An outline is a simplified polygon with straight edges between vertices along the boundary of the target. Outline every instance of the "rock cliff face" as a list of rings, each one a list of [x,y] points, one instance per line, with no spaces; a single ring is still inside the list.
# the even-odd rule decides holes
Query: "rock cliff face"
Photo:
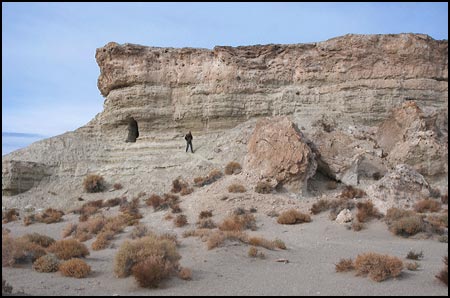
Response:
[[[35,198],[53,204],[77,199],[82,194],[82,180],[88,173],[96,173],[104,176],[108,183],[122,182],[130,193],[143,191],[161,193],[167,191],[167,184],[181,174],[190,179],[233,160],[243,163],[256,118],[267,116],[289,115],[307,136],[314,135],[311,124],[327,118],[333,124],[328,128],[379,124],[386,119],[391,109],[406,101],[414,100],[420,108],[429,108],[439,112],[434,115],[433,122],[446,137],[448,129],[448,42],[435,40],[422,34],[401,34],[397,35],[348,35],[317,43],[284,45],[263,45],[236,47],[217,46],[213,50],[185,48],[180,49],[147,47],[138,45],[109,43],[95,52],[100,71],[97,87],[105,98],[104,110],[86,125],[72,132],[41,141],[2,157],[2,195],[15,195],[14,204]],[[336,159],[334,146],[340,134],[324,134],[332,141],[312,139],[320,148],[323,154],[320,167],[325,163],[329,170],[326,174],[337,180],[351,182],[355,173],[368,176],[379,170],[364,147],[357,148],[364,158],[355,160],[351,153]],[[127,131],[126,116],[133,116],[138,122],[140,135],[136,143],[125,143]],[[183,134],[188,130],[193,130],[195,155],[185,154]],[[385,140],[394,162],[410,163],[410,154],[407,159],[397,156],[395,146],[402,146],[401,142]],[[349,149],[355,143],[351,137],[340,147]],[[416,168],[426,176],[436,173],[423,171],[421,162]],[[60,198],[49,197],[49,193],[57,193]],[[343,162],[333,166],[335,159]],[[448,171],[446,166],[438,171]],[[432,156],[439,156],[439,150]]]
[[[427,35],[413,34],[393,35],[348,35],[317,43],[284,45],[264,45],[233,47],[217,46],[212,50],[187,48],[180,49],[148,47],[131,44],[108,43],[105,47],[97,49],[96,57],[101,73],[98,80],[98,86],[105,99],[104,110],[96,120],[107,133],[123,123],[128,113],[135,116],[144,131],[177,127],[186,127],[194,129],[211,128],[228,128],[251,117],[293,114],[310,119],[325,113],[333,116],[341,121],[368,124],[379,122],[386,117],[389,110],[405,100],[415,100],[420,105],[442,107],[448,102],[448,42],[434,40]]]

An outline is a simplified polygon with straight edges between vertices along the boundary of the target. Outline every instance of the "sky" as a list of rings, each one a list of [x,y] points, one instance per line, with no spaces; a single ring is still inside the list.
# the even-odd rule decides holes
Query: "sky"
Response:
[[[317,42],[351,33],[360,34],[423,33],[435,39],[448,39],[448,2],[372,3],[283,3],[276,2],[248,3],[50,3],[2,3],[2,155],[26,146],[35,141],[72,131],[85,124],[102,111],[104,99],[97,88],[97,79],[100,72],[95,60],[95,50],[111,41],[161,47],[190,47],[211,49],[217,45],[236,46],[262,44],[288,44]]]

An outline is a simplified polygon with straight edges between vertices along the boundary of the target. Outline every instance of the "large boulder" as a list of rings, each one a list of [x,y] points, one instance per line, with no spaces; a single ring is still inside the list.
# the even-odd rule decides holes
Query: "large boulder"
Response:
[[[248,145],[248,153],[245,160],[245,170],[260,179],[276,180],[278,184],[293,192],[302,192],[306,190],[307,180],[315,174],[317,166],[315,158],[315,154],[308,144],[309,142],[295,124],[286,117],[261,118],[257,123]]]
[[[381,213],[385,214],[388,209],[392,207],[401,208],[409,208],[413,206],[416,201],[430,196],[431,187],[430,186],[423,176],[407,164],[401,164],[396,166],[394,170],[391,171],[376,183],[368,187],[367,192],[368,197],[370,197],[375,206]]]
[[[24,161],[8,160],[2,160],[2,195],[10,196],[19,194],[28,190],[35,186],[37,186],[41,180],[45,177],[50,175],[50,169],[44,164],[33,162]]]

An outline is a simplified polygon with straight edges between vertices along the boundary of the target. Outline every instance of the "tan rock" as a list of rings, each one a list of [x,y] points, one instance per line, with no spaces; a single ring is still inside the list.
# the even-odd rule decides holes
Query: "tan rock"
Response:
[[[353,215],[349,209],[344,209],[338,214],[335,221],[339,224],[342,224],[350,222],[353,220]]]
[[[274,179],[280,184],[289,190],[295,192],[305,191],[307,180],[314,175],[317,167],[315,155],[309,146],[308,141],[294,123],[293,123],[286,117],[275,117],[273,118],[263,118],[258,121],[248,144],[248,153],[245,160],[245,170],[255,175],[260,179]]]

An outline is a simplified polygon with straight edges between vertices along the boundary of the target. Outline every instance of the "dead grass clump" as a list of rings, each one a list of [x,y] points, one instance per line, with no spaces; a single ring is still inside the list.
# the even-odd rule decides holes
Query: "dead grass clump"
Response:
[[[311,217],[307,214],[302,213],[294,209],[291,209],[281,213],[276,221],[280,224],[298,224],[311,221]]]
[[[355,269],[353,262],[354,261],[350,258],[348,259],[341,259],[336,265],[335,263],[335,268],[336,272],[346,272],[351,271]]]
[[[113,189],[115,190],[119,190],[123,188],[122,184],[120,183],[116,183],[113,185]]]
[[[171,212],[174,213],[181,213],[182,211],[182,210],[179,205],[180,204],[172,204],[171,206],[170,204]]]
[[[372,218],[376,218],[378,219],[382,217],[382,215],[378,210],[373,204],[370,200],[365,202],[357,202],[356,206],[358,210],[356,214],[356,219],[357,217],[358,221],[362,223],[367,221]]]
[[[420,264],[416,262],[407,262],[406,264],[406,268],[411,271],[416,271],[420,266]]]
[[[35,220],[35,216],[36,215],[33,214],[25,216],[23,220],[24,226],[28,226],[32,224],[37,220]]]
[[[42,247],[46,248],[48,247],[56,241],[52,238],[48,236],[37,233],[33,233],[31,234],[27,234],[21,237],[32,243],[34,243]]]
[[[124,199],[126,200],[126,198],[120,198],[116,197],[117,198],[113,198],[108,200],[104,202],[103,207],[114,207],[120,205],[121,203]]]
[[[412,250],[410,251],[409,251],[406,257],[408,259],[414,260],[418,260],[424,257],[423,252],[421,251],[418,253]]]
[[[237,162],[232,161],[227,164],[225,168],[225,174],[228,175],[237,174],[241,173],[242,168],[240,164]]]
[[[269,182],[265,181],[259,181],[256,186],[255,188],[255,192],[263,194],[268,194],[272,192],[274,188],[272,186]]]
[[[15,264],[22,263],[28,263],[33,262],[37,259],[45,255],[46,253],[45,249],[41,246],[31,242],[26,239],[27,238],[22,237],[15,239],[9,237],[8,235],[6,240],[7,244],[4,240],[5,236],[2,237],[2,262],[4,257],[3,255],[4,253],[7,260],[7,265],[11,266]],[[3,246],[4,244],[6,244],[6,252]]]
[[[162,198],[159,195],[153,194],[146,200],[146,204],[149,206],[153,207],[154,211],[159,210],[159,208],[162,202],[163,202]]]
[[[213,169],[206,177],[198,177],[194,178],[194,185],[198,187],[201,187],[213,183],[222,177],[223,175],[221,171],[217,169]]]
[[[33,264],[32,268],[36,271],[45,273],[49,273],[58,271],[59,263],[59,261],[57,257],[53,254],[47,254],[37,259]]]
[[[78,225],[74,223],[68,223],[64,229],[63,229],[61,233],[61,237],[64,238],[71,236],[77,229]]]
[[[85,191],[89,193],[92,193],[101,192],[105,190],[105,182],[103,177],[99,175],[93,174],[86,176],[83,182],[83,186]]]
[[[76,259],[71,259],[60,264],[59,269],[63,275],[68,277],[83,278],[87,277],[90,273],[91,271],[91,267],[84,261],[80,259],[74,258]]]
[[[331,220],[335,220],[337,216],[341,211],[345,209],[352,210],[355,206],[355,202],[346,198],[342,198],[334,200],[333,200],[329,202],[329,208],[331,209],[330,212],[329,217]]]
[[[18,211],[14,208],[7,210],[2,212],[2,223],[5,224],[9,222],[15,221],[18,220],[19,216],[19,215]]]
[[[204,219],[200,219],[196,224],[197,228],[202,229],[213,229],[217,227],[217,225],[209,218],[202,218]]]
[[[286,250],[287,248],[284,242],[285,241],[279,240],[281,239],[277,239],[273,241],[274,244],[276,248],[283,249],[281,250]]]
[[[191,187],[183,187],[180,192],[180,195],[183,196],[187,195],[193,192],[195,190]]]
[[[184,280],[191,280],[192,278],[192,271],[188,268],[183,267],[183,268],[180,269],[178,273],[179,278],[183,279]]]
[[[2,229],[2,267],[11,266],[15,263],[14,257],[15,247],[15,240],[7,233],[3,233],[3,227]]]
[[[74,239],[69,239],[65,240],[61,240],[57,241],[48,247],[48,252],[53,253],[60,259],[67,260],[72,258],[85,257],[90,254],[86,246],[78,241]]]
[[[169,221],[173,219],[173,215],[169,213],[165,215],[167,216],[164,217],[165,220]]]
[[[255,246],[263,247],[270,250],[274,250],[276,246],[275,245],[274,241],[271,241],[261,237],[250,237],[248,240],[248,244]]]
[[[178,214],[174,220],[174,225],[177,227],[181,227],[186,225],[187,223],[187,217],[185,215],[181,214],[179,214],[179,216]]]
[[[249,257],[255,258],[259,257],[258,258],[264,259],[265,257],[264,253],[260,252],[259,252],[257,248],[253,246],[252,245],[249,249],[248,254]]]
[[[181,179],[182,178],[178,178],[174,180],[173,179],[171,192],[174,193],[179,193],[183,188],[187,188],[188,187],[188,183]]]
[[[445,265],[444,269],[441,270],[439,274],[435,276],[438,279],[444,283],[448,286],[448,256],[447,256],[443,258],[443,261]]]
[[[131,241],[125,241],[119,249],[115,257],[114,264],[114,273],[120,278],[129,276],[133,267],[137,264],[144,264],[144,261],[151,257],[155,259],[161,259],[165,261],[165,265],[168,265],[172,268],[177,268],[179,259],[181,258],[177,251],[176,244],[171,240],[162,238],[155,234],[153,234]],[[143,270],[149,266],[151,266],[148,264],[142,268]]]
[[[199,214],[199,219],[202,219],[212,217],[212,211],[208,210],[203,210],[205,211],[201,211]]]
[[[448,227],[448,214],[442,214],[438,215],[430,215],[425,218],[426,224],[426,229],[432,233],[438,234],[440,235],[444,234],[446,230]]]
[[[325,199],[318,199],[320,200],[313,204],[310,210],[314,215],[318,214],[329,209],[330,207],[330,201]]]
[[[441,203],[437,201],[430,199],[424,199],[420,201],[419,201],[414,205],[414,209],[415,211],[420,213],[429,212],[436,212],[440,210],[441,208]]]
[[[355,231],[360,231],[364,228],[364,224],[360,222],[356,221],[354,221],[351,226],[351,228]]]
[[[241,215],[232,215],[225,218],[221,224],[219,224],[219,229],[223,231],[241,231],[247,229],[255,230],[257,229],[256,224],[256,219],[254,215],[250,214],[243,214]]]
[[[170,263],[166,261],[163,257],[159,256],[152,256],[147,257],[144,261],[140,262],[133,266],[132,270],[132,274],[139,285],[139,286],[147,288],[157,288],[161,281],[169,277],[171,273],[172,269]]]
[[[195,186],[200,187],[204,186],[205,184],[206,178],[201,176],[194,178],[194,180],[193,181]]]
[[[149,231],[147,227],[146,226],[142,224],[139,224],[135,226],[134,227],[130,234],[131,239],[135,239],[144,237],[144,236],[148,235]]]
[[[228,191],[231,193],[241,193],[246,192],[246,191],[245,187],[241,184],[233,184],[228,187]]]
[[[109,230],[105,231],[104,231],[98,234],[95,241],[93,242],[91,246],[93,250],[97,251],[100,250],[107,248],[109,246],[110,242],[114,237],[115,233],[113,231]]]
[[[403,263],[399,258],[386,255],[382,255],[375,253],[370,252],[363,254],[357,256],[354,265],[357,271],[357,275],[367,275],[373,280],[379,282],[384,280],[390,277],[396,277],[400,275],[403,268]]]
[[[366,194],[363,190],[356,188],[352,187],[354,186],[348,185],[350,186],[346,186],[345,188],[342,192],[340,196],[341,198],[350,199],[356,198],[360,198],[366,195]]]
[[[35,216],[35,219],[39,222],[45,223],[48,224],[54,223],[62,221],[62,217],[64,214],[64,212],[62,211],[51,208],[48,208],[43,212]]]
[[[389,229],[392,233],[406,237],[413,235],[424,230],[425,226],[424,222],[421,216],[411,210],[405,210],[397,208],[389,208],[385,216],[385,221]]]

